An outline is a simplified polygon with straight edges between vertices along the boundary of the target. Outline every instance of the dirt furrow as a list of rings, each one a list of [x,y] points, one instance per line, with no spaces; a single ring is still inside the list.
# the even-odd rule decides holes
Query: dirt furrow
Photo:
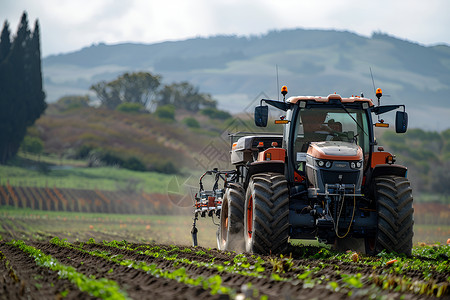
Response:
[[[284,278],[292,278],[301,273],[305,267],[312,269],[316,268],[315,277],[319,277],[329,274],[334,274],[338,269],[340,273],[349,274],[355,274],[359,273],[363,276],[368,277],[368,276],[389,274],[391,270],[391,266],[380,266],[376,267],[366,264],[348,262],[344,262],[337,260],[328,260],[308,258],[296,258],[294,257],[292,267],[287,271],[279,275]],[[214,258],[214,264],[222,264],[225,262],[232,262],[237,254],[233,252],[232,253],[199,247],[187,247],[179,246],[179,251],[170,253],[176,253],[178,259],[186,259],[193,261],[208,263]],[[111,251],[115,251],[114,254],[128,254],[131,260],[138,250],[144,251],[147,250],[149,245],[144,245],[135,251],[131,251],[123,249],[117,252],[116,248],[98,244],[84,244],[85,249],[95,249]],[[261,256],[259,257],[266,262],[262,265],[266,270],[260,273],[265,276],[270,277],[272,273],[273,267],[269,260],[279,260],[280,258],[276,256]],[[423,272],[416,270],[402,270],[401,276],[406,276],[413,280],[427,281]],[[446,282],[448,274],[438,272],[429,270],[428,275],[437,282]],[[252,266],[258,261],[249,254],[244,255],[248,261]],[[151,246],[156,246],[167,251],[173,250],[173,247],[165,245],[156,244]],[[133,243],[130,247],[135,249],[141,245]],[[199,255],[195,253],[201,251],[209,255]],[[191,250],[186,253],[186,249]],[[340,278],[330,278],[335,280]],[[213,257],[209,256],[210,253]]]
[[[170,279],[160,278],[151,275],[144,271],[138,270],[131,267],[122,266],[113,262],[72,249],[61,247],[52,244],[39,242],[31,244],[35,247],[59,260],[61,263],[72,266],[82,273],[88,276],[94,276],[97,278],[105,278],[116,281],[119,285],[128,295],[131,299],[156,299],[159,297],[162,299],[227,299],[227,295],[211,295],[209,291],[197,286],[190,286]]]
[[[0,254],[0,299],[8,299],[10,300],[19,299],[97,299],[83,292],[82,292],[74,285],[65,279],[60,279],[57,273],[44,267],[37,266],[34,260],[28,255],[12,245],[8,245],[4,242],[0,242],[0,250],[3,255]]]
[[[136,261],[143,261],[149,264],[155,264],[160,268],[172,271],[180,267],[184,267],[189,275],[193,277],[199,276],[208,277],[220,274],[224,285],[240,291],[243,285],[251,284],[252,289],[259,290],[258,295],[266,295],[273,299],[281,297],[289,299],[310,299],[318,296],[333,299],[338,299],[345,298],[348,290],[344,289],[340,292],[333,291],[328,285],[328,281],[339,281],[340,277],[332,268],[319,270],[312,275],[313,283],[306,284],[307,288],[304,288],[303,282],[299,280],[295,280],[287,282],[283,281],[276,281],[271,279],[272,269],[270,264],[266,264],[266,270],[260,274],[266,278],[260,278],[238,274],[239,273],[219,272],[213,268],[182,263],[174,266],[173,261],[137,253],[134,251],[124,249],[120,249],[99,244],[85,244],[83,249],[91,251],[94,250],[106,251],[111,253],[111,255],[124,255],[124,258]],[[379,290],[369,283],[366,289],[362,289],[351,296],[355,299],[366,299],[369,294],[388,294],[394,299],[402,294]],[[196,248],[190,253],[176,251],[180,258],[187,258],[192,261],[193,260],[207,262],[211,262],[211,257],[200,255],[195,255],[194,251],[203,250],[200,248]],[[222,252],[210,250],[207,252],[217,254],[220,260],[231,260],[234,255],[230,256]],[[299,273],[298,271],[281,274],[286,278],[295,278]],[[423,299],[423,297],[411,294],[403,294],[404,299]]]

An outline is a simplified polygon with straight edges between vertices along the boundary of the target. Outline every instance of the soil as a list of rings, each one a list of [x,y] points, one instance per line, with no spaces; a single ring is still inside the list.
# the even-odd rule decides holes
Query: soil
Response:
[[[21,250],[9,244],[12,239],[21,239],[26,243],[57,259],[62,264],[73,267],[79,272],[97,279],[104,278],[115,281],[130,299],[260,299],[263,294],[269,299],[368,299],[372,297],[378,299],[436,299],[413,291],[400,292],[395,289],[384,290],[368,277],[389,275],[393,281],[402,280],[401,275],[412,282],[430,283],[429,286],[447,284],[448,288],[440,299],[450,299],[449,274],[424,269],[420,271],[404,271],[399,275],[390,274],[393,266],[374,267],[365,263],[311,258],[323,248],[316,246],[292,246],[288,252],[292,259],[292,265],[283,272],[273,274],[273,264],[280,260],[280,256],[262,256],[264,271],[259,272],[257,276],[227,270],[219,271],[210,264],[226,266],[228,262],[233,262],[237,254],[218,250],[214,248],[190,247],[180,238],[177,251],[170,242],[157,244],[151,241],[143,241],[139,236],[160,234],[157,240],[162,241],[161,236],[168,235],[169,231],[161,231],[168,224],[162,224],[159,228],[157,222],[151,223],[151,231],[146,230],[147,223],[127,221],[129,228],[140,226],[145,230],[140,234],[132,235],[133,231],[115,231],[119,226],[112,221],[103,224],[104,218],[96,223],[82,219],[65,225],[64,221],[53,218],[24,217],[18,218],[0,216],[0,299],[96,299],[81,290],[67,279],[62,279],[57,272],[37,265],[33,258]],[[154,276],[147,272],[118,264],[106,259],[83,252],[96,250],[113,256],[154,265],[162,270],[170,272],[183,267],[190,278],[210,278],[217,275],[221,276],[221,285],[234,291],[231,295],[225,294],[212,294],[210,289],[201,285],[195,286],[179,282],[178,280]],[[99,241],[120,241],[126,239],[133,250],[141,245],[143,249],[155,246],[177,254],[177,263],[166,258],[140,254],[135,251],[105,245]],[[361,276],[361,288],[352,288],[344,282],[342,275]],[[68,239],[74,247],[70,248],[51,243],[50,239],[55,236]],[[313,270],[307,280],[296,278],[305,270]],[[258,262],[255,256],[244,254],[250,266]],[[95,229],[101,225],[112,227],[108,231],[90,230],[91,223]],[[184,234],[190,227],[191,219],[179,231]],[[420,260],[433,263],[433,259],[426,257],[414,257]],[[99,243],[88,243],[89,238],[93,238]],[[331,288],[330,282],[336,283],[338,288]],[[82,251],[76,248],[82,245]]]
[[[49,242],[28,241],[27,244],[39,249],[57,259],[60,263],[74,267],[78,272],[97,278],[105,278],[116,281],[131,299],[191,299],[229,299],[228,295],[211,295],[210,290],[199,286],[191,286],[172,279],[158,278],[144,271],[117,264],[100,257],[94,256],[76,249],[56,245]],[[276,257],[264,256],[264,270],[259,278],[235,273],[219,272],[213,268],[184,263],[176,265],[170,260],[137,253],[131,250],[121,249],[100,244],[86,244],[82,248],[88,251],[105,251],[111,255],[123,255],[123,258],[154,264],[168,272],[184,266],[188,275],[194,278],[201,276],[205,278],[219,274],[222,279],[222,285],[236,290],[239,297],[250,296],[258,299],[260,295],[267,295],[269,299],[347,299],[349,290],[333,291],[325,281],[317,283],[312,288],[307,288],[299,281],[277,281],[270,279],[273,268],[269,261]],[[89,299],[94,298],[81,291],[66,279],[60,279],[57,273],[36,265],[33,259],[17,248],[2,241],[0,245],[1,256],[0,265],[1,280],[0,291],[0,299]],[[359,273],[363,275],[380,274],[390,267],[376,268],[363,264],[328,261],[324,268],[322,260],[297,258],[294,250],[292,270],[302,266],[317,267],[318,271],[313,273],[312,279],[327,279],[339,282],[340,278],[336,272],[337,268],[343,274],[355,274]],[[212,255],[215,264],[232,261],[236,254],[198,247],[178,247],[177,258],[200,262],[210,262]],[[411,293],[402,293],[377,289],[369,282],[365,288],[353,290],[352,299],[367,299],[368,293],[389,299],[423,299],[428,297]],[[414,280],[424,280],[424,275],[420,272],[409,272],[405,274]],[[448,274],[432,273],[435,282],[445,281]],[[279,274],[284,278],[292,278],[300,273],[296,270]],[[245,255],[251,264],[257,261],[250,255]],[[170,250],[171,246],[158,244],[160,248]],[[251,282],[251,290],[241,288]],[[199,250],[204,251],[206,255],[195,254]],[[450,299],[447,294],[441,299]]]

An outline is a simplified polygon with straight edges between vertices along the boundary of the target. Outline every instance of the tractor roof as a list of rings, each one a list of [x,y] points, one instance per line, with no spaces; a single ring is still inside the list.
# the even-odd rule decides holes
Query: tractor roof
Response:
[[[367,102],[368,103],[370,107],[374,105],[372,99],[357,96],[353,96],[348,98],[343,98],[338,94],[331,94],[326,97],[314,96],[296,96],[288,98],[286,102],[294,104],[300,101],[314,101],[320,103],[326,103],[333,99],[338,100],[339,100],[343,103],[365,102]]]

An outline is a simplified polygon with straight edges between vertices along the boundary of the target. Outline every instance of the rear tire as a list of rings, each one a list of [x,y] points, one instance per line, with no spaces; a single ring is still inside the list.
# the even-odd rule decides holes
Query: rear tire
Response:
[[[286,180],[284,175],[273,173],[267,173],[265,174],[259,174],[252,176],[246,194],[244,224],[244,233],[246,250],[247,252],[263,254],[274,254],[286,252],[288,246],[289,232],[289,193]]]
[[[412,190],[408,178],[390,175],[388,176],[380,176],[375,179],[375,192],[378,220],[378,224],[377,233],[375,239],[366,241],[366,253],[373,255],[385,250],[389,252],[401,253],[411,257],[413,233],[413,226],[414,222],[413,215],[414,210],[412,206],[413,202]]]
[[[241,252],[245,251],[244,242],[244,204],[245,200],[244,195],[244,190],[240,184],[236,183],[231,183],[226,190],[223,200],[220,218],[220,225],[218,229],[217,238],[218,249],[223,250]]]

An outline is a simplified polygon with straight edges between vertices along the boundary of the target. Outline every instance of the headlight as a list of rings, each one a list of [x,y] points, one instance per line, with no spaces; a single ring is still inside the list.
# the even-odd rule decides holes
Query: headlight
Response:
[[[362,161],[356,161],[358,162],[353,161],[351,162],[350,163],[350,167],[353,169],[360,169],[362,166]]]
[[[316,163],[319,167],[324,167],[329,168],[331,167],[332,163],[331,161],[317,160]]]

